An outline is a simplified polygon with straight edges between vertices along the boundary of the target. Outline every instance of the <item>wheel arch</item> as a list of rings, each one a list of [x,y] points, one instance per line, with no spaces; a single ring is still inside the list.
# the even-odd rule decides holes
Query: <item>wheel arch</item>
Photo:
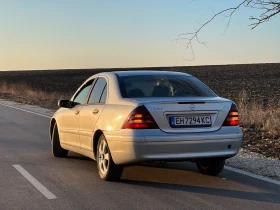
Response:
[[[94,134],[93,139],[93,154],[95,159],[96,159],[97,149],[98,141],[100,137],[100,136],[104,134],[102,130],[98,129]]]

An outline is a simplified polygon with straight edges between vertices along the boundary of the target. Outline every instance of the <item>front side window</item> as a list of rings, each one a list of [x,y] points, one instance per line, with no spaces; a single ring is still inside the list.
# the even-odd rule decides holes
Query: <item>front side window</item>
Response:
[[[92,80],[90,81],[83,86],[79,92],[75,97],[74,102],[77,104],[84,104],[85,102],[90,89],[93,81]]]
[[[125,76],[119,77],[119,82],[121,93],[124,98],[131,98],[154,97],[216,97],[215,93],[209,88],[200,81],[193,76],[185,75],[137,75],[133,76]]]
[[[104,102],[106,101],[107,93],[107,83],[105,78],[100,77],[96,82],[93,88],[90,96],[89,99],[88,103],[99,103]]]

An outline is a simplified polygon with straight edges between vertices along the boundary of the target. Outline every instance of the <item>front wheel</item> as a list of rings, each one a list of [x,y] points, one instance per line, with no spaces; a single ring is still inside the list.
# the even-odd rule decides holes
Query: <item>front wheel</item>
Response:
[[[108,144],[104,135],[101,135],[98,142],[97,149],[97,166],[99,175],[102,180],[109,181],[115,181],[119,180],[121,176],[123,171],[123,167],[122,166],[118,166],[113,162],[109,148]]]
[[[55,124],[53,130],[51,142],[52,149],[52,153],[54,157],[66,157],[68,155],[68,151],[62,148],[60,144],[60,140],[58,131],[57,124]]]
[[[221,159],[217,158],[218,159],[202,159],[197,161],[196,163],[197,167],[202,174],[210,175],[215,176],[219,174],[223,169],[225,164],[225,159]]]

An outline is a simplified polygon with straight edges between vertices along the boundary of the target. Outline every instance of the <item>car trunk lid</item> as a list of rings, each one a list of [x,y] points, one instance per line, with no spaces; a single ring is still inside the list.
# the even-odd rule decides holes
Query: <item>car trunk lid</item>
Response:
[[[143,98],[139,99],[135,99],[139,103],[143,104],[149,111],[159,127],[162,131],[170,133],[180,133],[203,132],[208,132],[218,130],[222,125],[230,109],[232,102],[229,100],[218,97],[192,97],[188,98],[184,97],[185,98],[167,98],[147,99]]]

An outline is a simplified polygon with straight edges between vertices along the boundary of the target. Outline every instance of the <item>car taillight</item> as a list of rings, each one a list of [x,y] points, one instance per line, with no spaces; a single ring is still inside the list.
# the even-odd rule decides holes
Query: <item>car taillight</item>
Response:
[[[145,106],[140,106],[138,107],[132,111],[126,120],[122,127],[122,129],[158,129],[158,126],[148,110],[147,110]]]
[[[237,106],[234,104],[232,104],[231,108],[223,124],[223,126],[238,126],[239,124],[239,116]]]

